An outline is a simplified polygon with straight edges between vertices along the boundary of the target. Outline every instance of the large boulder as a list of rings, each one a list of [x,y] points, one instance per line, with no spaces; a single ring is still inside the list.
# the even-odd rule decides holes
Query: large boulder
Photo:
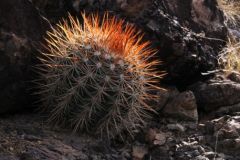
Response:
[[[240,111],[240,95],[238,94],[240,91],[240,82],[239,84],[237,77],[240,75],[232,73],[229,77],[225,77],[225,75],[218,74],[216,75],[210,80],[203,82],[199,82],[189,87],[193,92],[196,98],[198,105],[199,109],[206,111],[213,111],[216,113],[221,112],[225,112],[225,114],[227,113]]]

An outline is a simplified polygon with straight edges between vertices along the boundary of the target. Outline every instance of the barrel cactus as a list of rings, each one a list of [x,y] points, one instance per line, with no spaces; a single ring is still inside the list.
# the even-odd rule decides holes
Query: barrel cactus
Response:
[[[83,24],[81,25],[79,21],[71,16],[66,20],[59,24],[49,32],[46,38],[47,44],[47,50],[39,57],[43,64],[38,67],[41,77],[39,85],[39,92],[43,106],[49,113],[49,121],[59,125],[71,127],[75,132],[80,131],[85,131],[97,133],[102,133],[110,137],[120,133],[124,130],[130,133],[138,127],[144,124],[145,118],[149,117],[149,111],[154,110],[150,107],[148,102],[157,98],[155,94],[158,89],[158,82],[161,75],[155,68],[159,62],[152,59],[156,51],[149,48],[149,42],[141,42],[143,35],[137,31],[135,27],[107,14],[105,14],[101,20],[97,14],[87,16],[83,13]]]

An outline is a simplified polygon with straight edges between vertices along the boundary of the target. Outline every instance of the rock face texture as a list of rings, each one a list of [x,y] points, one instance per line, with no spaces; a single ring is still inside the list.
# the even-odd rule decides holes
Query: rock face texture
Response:
[[[189,123],[184,121],[178,122],[163,118],[158,123],[154,124],[154,127],[146,128],[145,132],[141,132],[134,140],[130,141],[126,138],[123,140],[130,143],[120,143],[119,139],[111,143],[107,143],[103,140],[94,138],[87,135],[73,135],[67,130],[63,130],[57,127],[54,128],[50,127],[44,123],[44,117],[34,114],[23,114],[0,119],[0,159],[13,160],[30,160],[35,159],[39,160],[50,159],[57,160],[61,159],[74,160],[122,160],[135,159],[139,160],[150,159],[154,160],[165,159],[187,160],[198,159],[202,160],[219,159],[238,160],[240,155],[239,150],[240,143],[239,139],[240,131],[239,127],[240,123],[240,117],[239,113],[234,116],[224,116],[203,122],[197,125],[196,123]]]
[[[13,33],[6,32],[0,31],[0,69],[0,75],[1,73],[0,82],[0,102],[1,100],[0,107],[0,113],[4,113],[9,111],[18,110],[22,110],[22,105],[28,105],[28,99],[27,101],[28,96],[27,91],[28,86],[26,81],[28,80],[31,66],[31,58],[32,50],[31,45],[27,39],[19,37]]]
[[[46,21],[41,17],[38,11],[29,0],[14,0],[8,1],[4,0],[0,2],[0,13],[1,17],[0,18],[0,28],[5,30],[16,34],[19,36],[28,38],[29,40],[38,41],[42,39],[43,34],[45,34],[46,29],[47,25]]]
[[[159,44],[160,56],[166,64],[166,68],[168,75],[165,80],[181,86],[190,84],[204,77],[199,73],[214,69],[217,65],[216,57],[218,54],[218,50],[214,49],[217,46],[224,44],[221,39],[226,36],[226,29],[223,24],[222,16],[214,4],[214,1],[208,2],[204,1],[198,2],[197,7],[196,6],[195,1],[188,0],[183,2],[177,1],[157,1],[154,10],[158,10],[153,16],[152,21],[158,26],[158,30],[152,31],[158,36],[157,39]],[[166,7],[161,9],[155,8],[159,6],[164,6],[164,3]],[[215,38],[216,39],[207,38],[209,37]],[[206,17],[212,17],[210,19]],[[208,24],[211,24],[211,28]],[[166,26],[162,24],[167,24]]]
[[[198,120],[198,115],[197,106],[194,94],[190,91],[186,91],[186,92],[179,93],[179,95],[178,95],[166,105],[163,111],[164,114],[171,116],[178,118],[177,119],[190,120],[197,122]]]
[[[207,111],[216,111],[216,110],[221,108],[222,111],[226,110],[225,111],[233,109],[238,110],[240,111],[240,106],[239,108],[240,100],[240,95],[238,94],[240,91],[240,83],[235,82],[230,80],[226,78],[216,76],[214,80],[214,78],[208,81],[200,83],[198,83],[190,87],[194,94],[195,94],[196,98],[199,108],[204,110]],[[231,77],[237,77],[236,73],[235,76],[231,74]]]
[[[37,46],[39,46],[39,41],[41,40],[47,24],[38,13],[34,6],[28,1],[24,0],[12,0],[10,1],[1,1],[0,4],[0,70],[0,102],[0,114],[5,112],[21,110],[22,108],[29,107],[29,103],[30,99],[28,91],[30,88],[29,80],[30,81],[32,77],[32,72],[31,70],[34,63],[34,60],[37,54]]]

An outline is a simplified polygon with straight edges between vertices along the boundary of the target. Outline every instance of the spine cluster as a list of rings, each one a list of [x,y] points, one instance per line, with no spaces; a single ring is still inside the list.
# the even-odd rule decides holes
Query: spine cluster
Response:
[[[118,20],[105,14],[101,21],[98,15],[92,15],[88,17],[83,14],[83,25],[69,15],[69,20],[59,24],[53,31],[48,33],[48,37],[46,39],[48,43],[48,53],[43,53],[41,58],[42,63],[39,67],[41,78],[39,92],[43,104],[49,113],[49,121],[60,125],[69,126],[76,131],[86,131],[106,134],[110,137],[120,133],[124,130],[131,132],[140,125],[144,124],[144,119],[150,116],[148,111],[152,109],[147,102],[157,98],[153,93],[160,88],[157,87],[161,73],[156,71],[155,67],[159,62],[151,59],[154,55],[155,51],[149,48],[149,42],[142,42],[142,35],[131,25],[125,24],[123,20]]]

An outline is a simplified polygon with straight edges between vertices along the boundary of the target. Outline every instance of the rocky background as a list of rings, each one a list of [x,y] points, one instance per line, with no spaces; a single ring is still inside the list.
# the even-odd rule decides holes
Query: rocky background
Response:
[[[218,61],[218,56],[226,43],[227,37],[232,30],[224,23],[225,19],[223,13],[219,8],[216,0],[103,0],[0,0],[0,118],[0,160],[42,160],[46,159],[57,160],[140,160],[202,160],[236,160],[240,158],[240,74],[233,72],[226,75],[220,68]],[[97,139],[89,135],[74,135],[69,131],[48,125],[45,121],[45,115],[36,113],[37,107],[34,103],[36,99],[32,94],[32,85],[31,81],[36,76],[32,66],[38,63],[36,58],[44,41],[45,32],[70,13],[80,18],[81,11],[102,13],[106,11],[120,18],[125,18],[129,23],[133,23],[145,33],[145,39],[152,41],[155,48],[159,49],[157,57],[163,61],[159,69],[164,70],[168,73],[162,80],[161,85],[168,90],[159,93],[159,103],[155,106],[159,112],[145,128],[140,131],[136,131],[136,135],[133,139],[129,137],[117,138],[106,143],[105,140]],[[236,27],[234,31],[235,36],[240,35]]]

